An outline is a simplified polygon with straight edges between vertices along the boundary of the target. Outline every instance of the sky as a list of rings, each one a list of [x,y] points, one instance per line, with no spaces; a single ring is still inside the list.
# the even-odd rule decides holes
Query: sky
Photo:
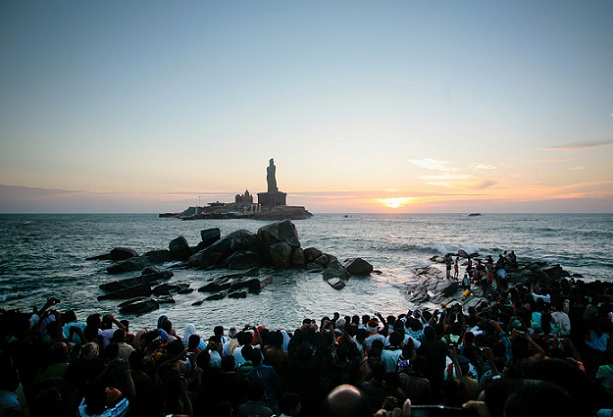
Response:
[[[177,212],[213,201],[233,201],[236,193],[266,191],[266,166],[274,157],[279,189],[287,194],[287,204],[304,206],[313,213],[514,212],[613,212],[613,0],[369,0],[97,1],[0,1],[0,213],[142,213]]]

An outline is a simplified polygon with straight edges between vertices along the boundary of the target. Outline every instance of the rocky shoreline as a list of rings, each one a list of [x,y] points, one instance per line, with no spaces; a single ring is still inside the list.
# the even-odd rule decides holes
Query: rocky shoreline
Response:
[[[106,283],[98,287],[104,292],[97,300],[127,300],[118,305],[120,313],[140,315],[158,309],[162,303],[173,303],[173,294],[184,294],[196,291],[187,283],[168,284],[163,282],[173,277],[172,271],[159,269],[163,263],[173,262],[174,268],[214,271],[237,271],[214,276],[197,290],[208,295],[192,305],[199,305],[207,301],[229,298],[243,298],[259,292],[272,281],[270,274],[261,274],[268,268],[275,270],[290,268],[301,269],[313,273],[321,273],[324,280],[335,289],[341,289],[346,285],[347,279],[353,276],[367,276],[375,271],[371,264],[360,258],[346,259],[342,262],[335,256],[312,247],[302,249],[295,226],[289,219],[261,227],[255,234],[247,230],[238,230],[222,237],[219,228],[201,230],[201,241],[195,246],[191,246],[183,236],[172,239],[167,249],[151,251],[141,255],[132,248],[121,247],[115,248],[108,253],[87,258],[89,260],[108,260],[113,262],[105,268],[108,274],[118,274],[141,271],[139,276]]]
[[[335,289],[340,290],[346,286],[352,276],[368,276],[373,273],[378,273],[369,262],[359,257],[339,261],[337,257],[312,247],[302,249],[295,226],[289,219],[261,227],[255,234],[247,230],[238,230],[222,237],[219,228],[201,230],[201,241],[192,247],[183,236],[172,239],[167,249],[154,250],[140,255],[133,248],[118,247],[105,254],[92,257],[87,260],[108,260],[112,263],[106,267],[107,274],[119,274],[140,271],[140,275],[103,284],[99,286],[102,293],[97,300],[122,300],[118,307],[121,313],[138,315],[159,309],[162,303],[174,303],[173,295],[191,293],[195,291],[203,294],[203,298],[192,304],[197,305],[226,298],[244,298],[252,294],[257,294],[272,281],[271,271],[292,268],[322,275],[323,279]],[[436,308],[442,304],[460,303],[469,307],[494,299],[496,294],[474,285],[468,293],[456,280],[445,278],[444,258],[440,256],[431,257],[432,265],[415,270],[416,282],[407,284],[407,300],[410,307],[422,306]],[[512,286],[521,285],[546,287],[563,277],[572,278],[582,278],[578,275],[572,276],[559,265],[520,261],[515,268],[508,269],[508,284]],[[207,282],[198,288],[191,288],[191,283],[167,283],[174,273],[167,269],[162,270],[160,265],[171,262],[174,269],[199,269],[214,272]],[[469,259],[478,260],[480,254],[468,254],[460,249],[454,256],[462,258],[465,264]]]

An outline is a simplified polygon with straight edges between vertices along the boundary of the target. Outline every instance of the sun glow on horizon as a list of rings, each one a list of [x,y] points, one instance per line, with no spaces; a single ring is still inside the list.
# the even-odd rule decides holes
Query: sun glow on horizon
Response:
[[[377,201],[387,207],[395,209],[402,207],[409,204],[414,198],[412,197],[400,197],[396,198],[390,198],[378,199]]]

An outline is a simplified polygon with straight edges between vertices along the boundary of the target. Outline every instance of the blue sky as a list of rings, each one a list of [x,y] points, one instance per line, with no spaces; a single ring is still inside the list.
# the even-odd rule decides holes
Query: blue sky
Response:
[[[613,211],[613,1],[406,1],[209,1],[1,2],[0,12],[0,212],[176,212],[199,201],[231,201],[236,193],[266,191],[265,169],[270,158],[276,159],[278,188],[288,193],[288,204],[304,205],[313,212],[488,212]]]

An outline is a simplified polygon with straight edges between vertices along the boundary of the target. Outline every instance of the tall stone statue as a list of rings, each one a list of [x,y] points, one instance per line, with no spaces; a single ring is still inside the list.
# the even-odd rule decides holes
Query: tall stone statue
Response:
[[[269,165],[267,168],[268,193],[271,193],[278,192],[278,189],[276,179],[276,167],[274,164],[274,159],[271,158],[269,161]]]

